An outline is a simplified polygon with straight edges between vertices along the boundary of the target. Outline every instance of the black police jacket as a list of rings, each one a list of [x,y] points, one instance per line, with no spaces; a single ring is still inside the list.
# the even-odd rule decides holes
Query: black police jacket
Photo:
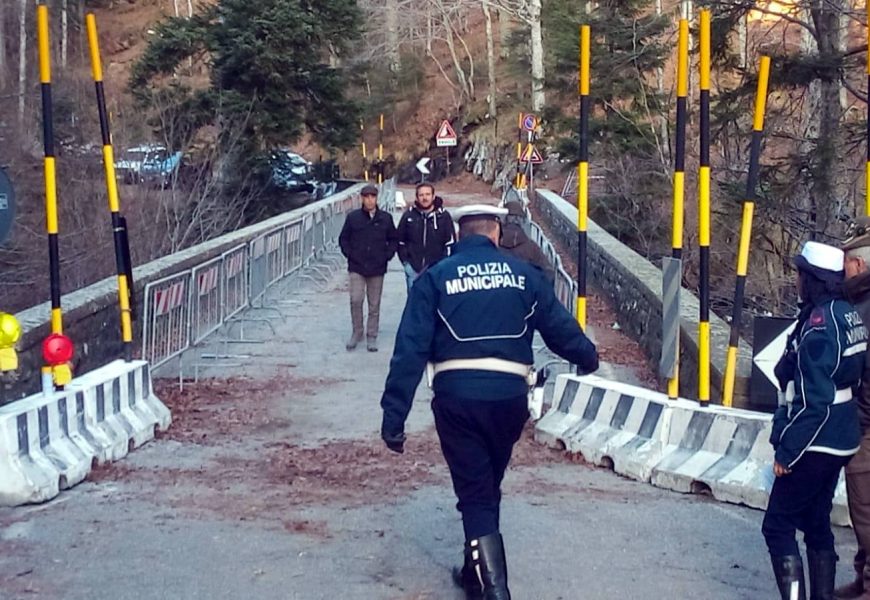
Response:
[[[558,302],[552,286],[537,267],[501,252],[487,237],[472,235],[457,244],[452,255],[425,272],[412,287],[397,334],[395,348],[381,401],[383,412],[382,436],[393,439],[401,435],[419,381],[428,360],[437,363],[453,359],[496,358],[529,365],[534,361],[532,342],[535,330],[539,331],[549,348],[587,373],[599,368],[596,349],[569,312]],[[436,395],[448,395],[459,399],[494,401],[510,399],[527,394],[528,384],[522,376],[505,373],[470,369],[440,372],[434,379],[433,388]]]
[[[410,264],[416,273],[420,273],[448,255],[448,248],[454,241],[454,228],[452,219],[449,213],[440,208],[424,213],[416,207],[412,207],[403,214],[397,227],[398,255],[401,262]]]
[[[339,237],[339,243],[342,253],[348,260],[348,271],[367,278],[386,274],[388,262],[392,259],[396,249],[395,228],[391,214],[378,209],[371,216],[363,209],[357,209],[348,214]]]
[[[789,407],[778,409],[773,418],[772,437],[776,462],[790,469],[809,451],[849,457],[857,452],[861,436],[855,392],[860,384],[864,367],[868,335],[860,315],[852,305],[840,298],[815,307],[803,325],[796,340],[794,380],[795,396]]]

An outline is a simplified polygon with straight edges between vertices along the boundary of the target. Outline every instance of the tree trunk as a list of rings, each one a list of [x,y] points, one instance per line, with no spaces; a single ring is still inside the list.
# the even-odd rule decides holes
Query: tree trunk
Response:
[[[545,106],[544,77],[544,56],[542,36],[541,9],[541,0],[530,0],[529,5],[529,11],[531,30],[530,42],[531,50],[532,101],[532,108],[534,112],[540,112]]]
[[[4,90],[6,86],[7,72],[6,36],[6,14],[4,9],[0,9],[0,90]]]
[[[446,36],[445,40],[448,46],[461,93],[460,102],[472,95],[469,86],[468,79],[457,54],[454,41],[453,28],[448,15],[445,11],[442,15],[442,22],[445,29]]]
[[[398,18],[398,7],[397,0],[386,0],[385,11],[386,33],[386,50],[389,63],[389,68],[392,73],[398,73],[400,66],[399,43]]]
[[[509,57],[509,40],[511,29],[511,15],[505,10],[498,10],[499,29],[500,51],[500,59],[506,59]]]
[[[67,67],[68,59],[68,0],[62,0],[61,5],[61,34],[60,57],[60,61],[61,67],[65,69]]]
[[[26,16],[27,12],[27,0],[20,0],[19,29],[19,56],[18,91],[19,95],[18,112],[19,123],[23,125],[25,113],[25,100],[27,65],[27,55],[26,57],[27,45]]]
[[[497,118],[497,104],[496,67],[494,41],[493,34],[492,17],[486,0],[482,0],[482,8],[485,18],[486,33],[487,53],[487,62],[489,89],[488,99],[489,109],[489,115],[491,119]]]
[[[836,66],[826,68],[809,84],[804,107],[804,120],[806,126],[800,150],[803,155],[809,157],[810,175],[808,180],[809,194],[809,227],[812,240],[817,234],[827,232],[828,228],[847,210],[842,201],[848,197],[847,175],[845,171],[845,158],[840,140],[842,115],[841,98],[841,85]],[[835,65],[841,53],[842,42],[841,15],[846,9],[843,0],[814,0],[810,9],[811,18],[816,27],[816,36],[803,35],[802,46],[807,55],[817,57],[821,65]]]

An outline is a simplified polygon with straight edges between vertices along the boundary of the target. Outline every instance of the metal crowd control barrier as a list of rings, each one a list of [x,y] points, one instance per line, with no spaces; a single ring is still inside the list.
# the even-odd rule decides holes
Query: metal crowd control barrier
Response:
[[[224,256],[206,262],[192,269],[192,295],[191,344],[198,344],[222,325],[224,318],[223,287],[221,279]]]
[[[258,342],[244,337],[243,322],[248,321],[265,321],[274,333],[270,320],[240,315],[246,309],[273,310],[283,319],[281,312],[275,308],[264,306],[268,290],[288,275],[298,273],[300,277],[328,283],[343,261],[334,255],[345,215],[359,203],[356,197],[348,196],[261,235],[193,268],[146,284],[145,299],[142,356],[155,369],[179,357],[179,380],[183,378],[182,354],[229,323],[240,322],[241,339],[225,339],[224,342]],[[239,358],[240,355],[204,355],[200,358]],[[329,264],[315,264],[316,260]]]
[[[378,200],[379,207],[383,210],[393,212],[396,207],[396,199],[395,195],[396,189],[396,180],[394,176],[381,184]]]
[[[249,304],[252,306],[265,295],[268,280],[267,275],[267,264],[265,235],[261,235],[250,242],[248,251],[249,259]]]
[[[283,276],[283,261],[282,244],[284,236],[284,227],[266,235],[265,240],[266,286],[267,288],[278,282]]]
[[[223,320],[229,319],[240,313],[249,303],[248,288],[248,246],[244,244],[224,253],[222,257],[223,312]]]
[[[529,238],[539,246],[549,262],[554,268],[555,272],[554,291],[561,304],[573,314],[575,309],[577,283],[565,270],[562,260],[555,247],[546,236],[540,226],[531,220],[527,212],[524,228]],[[504,199],[508,197],[506,192]]]
[[[303,225],[302,221],[298,221],[289,225],[284,228],[284,275],[287,276],[301,268],[304,264],[302,230]]]
[[[190,293],[192,270],[187,270],[150,283],[145,287],[145,301],[143,335],[143,359],[149,362],[154,369],[182,354],[190,345],[190,312],[191,308]]]

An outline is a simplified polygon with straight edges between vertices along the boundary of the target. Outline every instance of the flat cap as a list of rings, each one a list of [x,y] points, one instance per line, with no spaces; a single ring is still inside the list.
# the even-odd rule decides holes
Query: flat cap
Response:
[[[364,186],[360,192],[360,196],[378,196],[379,192],[378,188],[374,185],[369,184],[369,185]]]
[[[866,216],[861,216],[856,219],[847,233],[847,237],[840,248],[845,252],[859,248],[870,246],[870,217]]]
[[[451,215],[456,222],[461,222],[462,219],[469,218],[479,218],[496,220],[500,220],[508,214],[508,209],[484,204],[471,204],[450,209]]]

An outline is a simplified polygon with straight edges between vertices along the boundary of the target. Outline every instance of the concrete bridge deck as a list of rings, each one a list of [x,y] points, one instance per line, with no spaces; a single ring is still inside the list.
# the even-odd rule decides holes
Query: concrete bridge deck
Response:
[[[339,269],[327,282],[287,281],[268,294],[275,309],[256,313],[271,320],[245,323],[245,335],[256,343],[224,344],[217,339],[198,353],[237,356],[229,358],[185,358],[187,375],[197,362],[200,381],[179,389],[169,369],[157,383],[160,396],[173,411],[174,423],[168,433],[119,462],[97,470],[87,481],[44,505],[0,510],[0,599],[130,600],[266,598],[279,599],[359,598],[393,600],[461,600],[462,594],[451,585],[450,567],[460,559],[461,525],[428,408],[429,391],[421,386],[408,425],[409,441],[402,457],[388,452],[379,440],[380,396],[405,295],[403,273],[394,261],[385,281],[380,352],[344,351],[349,322],[346,276]],[[777,595],[760,531],[761,512],[661,490],[577,462],[535,443],[528,433],[518,446],[504,486],[503,523],[513,596],[522,600],[647,598],[759,599]],[[627,342],[602,326],[597,334],[612,378],[643,381],[648,377]],[[841,582],[848,578],[854,541],[850,530],[838,528]],[[592,325],[606,308],[593,305]]]

